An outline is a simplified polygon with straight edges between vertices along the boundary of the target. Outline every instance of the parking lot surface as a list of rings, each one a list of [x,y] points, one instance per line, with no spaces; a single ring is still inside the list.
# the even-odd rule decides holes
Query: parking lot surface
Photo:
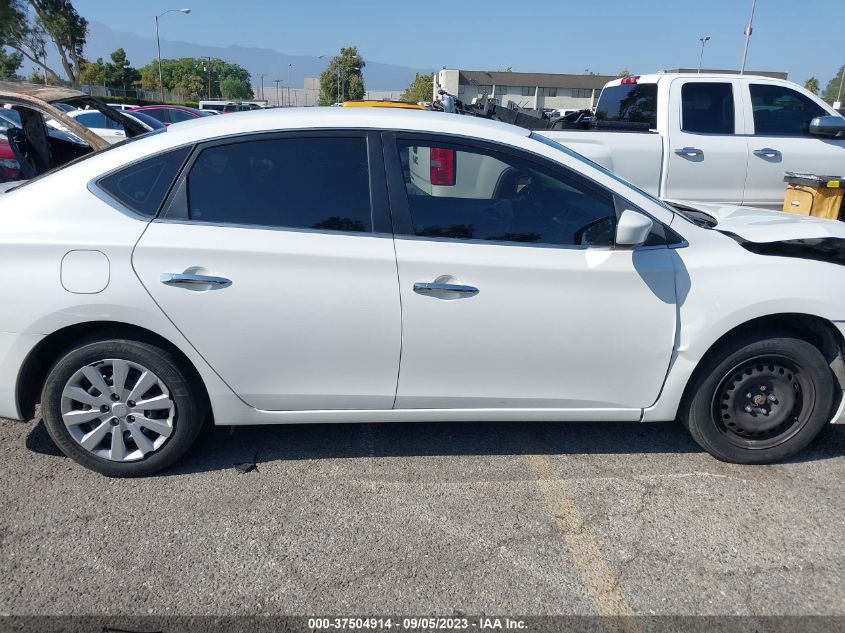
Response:
[[[723,464],[706,455],[677,424],[409,424],[251,427],[209,429],[177,466],[159,476],[132,480],[108,479],[81,468],[59,454],[40,423],[1,420],[0,476],[0,614],[98,615],[347,614],[709,614],[845,614],[845,427],[829,427],[809,449],[786,464],[758,467]],[[257,469],[241,474],[232,466],[257,457]]]

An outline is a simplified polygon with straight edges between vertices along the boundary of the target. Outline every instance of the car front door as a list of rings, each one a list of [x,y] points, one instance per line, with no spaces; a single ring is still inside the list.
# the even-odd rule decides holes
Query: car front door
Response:
[[[214,142],[195,150],[164,213],[150,224],[134,251],[133,263],[139,277],[160,308],[223,379],[249,405],[263,410],[390,409],[395,396],[401,338],[397,273],[379,139],[365,134],[340,132],[323,135],[311,133],[267,135]]]
[[[749,162],[744,204],[782,210],[785,193],[784,175],[786,171],[808,173],[839,178],[845,174],[845,139],[812,137],[808,134],[810,122],[814,117],[832,115],[807,96],[789,87],[759,80],[750,83],[746,88],[753,115],[753,131],[746,139],[749,151]]]
[[[667,168],[663,176],[664,197],[669,199],[721,203],[742,204],[746,175],[747,151],[738,80],[724,79],[675,79],[670,83]]]
[[[618,208],[613,194],[574,171],[536,156],[473,140],[400,134],[396,139],[387,134],[385,144],[402,303],[403,343],[396,408],[509,409],[554,409],[556,418],[638,419],[640,409],[655,402],[669,365],[675,334],[675,291],[672,255],[665,243],[635,250],[614,249],[613,240]]]

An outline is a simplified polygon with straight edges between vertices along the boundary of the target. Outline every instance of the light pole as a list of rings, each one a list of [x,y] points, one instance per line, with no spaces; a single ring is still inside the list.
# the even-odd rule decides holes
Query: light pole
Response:
[[[753,28],[752,26],[754,14],[756,6],[756,0],[752,0],[752,7],[748,25],[745,30],[745,41],[740,74],[744,74],[749,43]]]
[[[159,29],[159,20],[165,15],[172,12],[178,12],[186,15],[191,13],[191,8],[184,8],[182,9],[169,9],[160,14],[156,15],[155,19],[156,25],[157,54],[158,60],[159,79],[160,87],[160,93],[162,101],[164,100],[162,65],[160,44]]]
[[[279,85],[281,81],[280,79],[274,79],[273,82],[276,86],[277,106],[277,107],[281,107],[281,103],[279,95]]]
[[[703,36],[699,38],[701,45],[701,49],[699,62],[698,67],[698,73],[700,74],[701,72],[703,56],[704,49],[706,42],[710,40],[710,36]]]
[[[834,108],[839,109],[841,106],[841,99],[843,87],[843,81],[845,81],[845,69],[843,69],[840,78],[840,85],[836,102],[834,104]]]
[[[288,63],[288,80],[287,93],[288,97],[287,98],[288,106],[292,105],[291,104],[291,95],[292,79],[291,81],[292,73],[292,63]]]

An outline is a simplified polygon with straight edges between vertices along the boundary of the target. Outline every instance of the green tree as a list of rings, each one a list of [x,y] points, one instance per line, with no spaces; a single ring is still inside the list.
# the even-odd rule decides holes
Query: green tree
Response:
[[[252,98],[252,91],[249,81],[249,71],[237,64],[230,64],[221,59],[195,58],[186,57],[178,59],[162,59],[162,76],[164,91],[176,93],[184,96],[205,98],[210,93],[211,98],[221,98],[223,82],[228,79],[226,83],[228,90],[242,96],[225,98]],[[159,91],[159,74],[157,60],[139,69],[141,88],[154,91]],[[209,82],[211,87],[209,92]]]
[[[220,90],[222,98],[227,99],[246,99],[254,97],[250,84],[231,76],[227,76],[222,79],[220,83]]]
[[[58,78],[56,70],[48,66],[46,60],[46,40],[52,41],[58,53],[63,70],[68,79],[74,84],[78,83],[88,25],[87,21],[79,15],[69,0],[0,0],[0,44],[9,46],[35,64],[45,67],[49,75]]]
[[[400,100],[415,103],[425,101],[430,102],[433,98],[433,76],[430,74],[421,74],[417,73],[414,79],[400,97]]]
[[[337,102],[360,99],[364,98],[365,90],[362,72],[365,63],[355,46],[341,48],[339,55],[332,58],[328,66],[320,76],[320,92],[319,101],[320,105],[330,105]]]
[[[121,87],[125,89],[140,80],[140,73],[136,69],[132,67],[123,48],[119,48],[110,55],[111,62],[105,65],[106,81],[108,85],[117,86]]]
[[[617,78],[622,78],[631,76],[632,74],[629,70],[625,69],[623,69],[616,74]]]
[[[0,78],[9,79],[17,79],[18,77],[17,72],[19,69],[23,62],[23,55],[17,52],[7,53],[5,49],[0,46]]]
[[[829,81],[825,89],[823,97],[826,101],[832,104],[837,100],[840,92],[840,86],[842,82],[843,74],[845,74],[845,64],[839,70],[835,77]],[[845,94],[845,90],[843,90],[843,94]]]
[[[98,58],[94,63],[87,60],[82,60],[79,77],[79,83],[87,85],[105,85],[107,81],[107,67],[102,58]]]
[[[813,76],[806,80],[804,84],[804,88],[814,94],[818,94],[819,90],[819,80]]]

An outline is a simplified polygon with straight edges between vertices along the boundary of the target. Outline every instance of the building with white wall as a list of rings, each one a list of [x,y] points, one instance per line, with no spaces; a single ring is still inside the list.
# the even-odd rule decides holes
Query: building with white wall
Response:
[[[471,103],[473,98],[480,97],[485,93],[499,104],[507,106],[509,102],[514,102],[517,106],[526,108],[585,109],[593,107],[604,84],[616,78],[615,76],[538,73],[528,73],[504,71],[472,71],[446,68],[434,73],[434,95],[442,88],[465,103]]]

